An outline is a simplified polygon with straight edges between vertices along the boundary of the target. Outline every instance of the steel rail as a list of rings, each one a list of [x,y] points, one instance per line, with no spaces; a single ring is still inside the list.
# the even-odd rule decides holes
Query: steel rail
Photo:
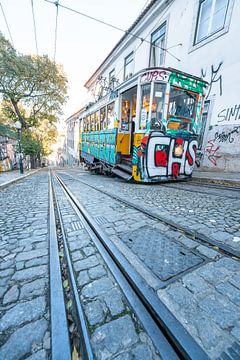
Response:
[[[168,220],[162,216],[151,211],[147,210],[143,207],[135,204],[129,201],[107,191],[98,188],[69,174],[64,174],[71,178],[85,185],[118,201],[125,204],[130,207],[143,213],[151,218],[159,221],[172,227],[172,228],[181,232],[193,239],[202,243],[214,246],[215,250],[227,256],[235,258],[240,260],[240,251],[232,249],[230,245],[223,244],[216,240],[210,238],[193,230],[179,224],[172,220]]]
[[[71,356],[70,344],[68,327],[66,313],[63,290],[59,258],[58,243],[56,229],[56,225],[53,201],[53,193],[51,177],[49,174],[49,231],[50,253],[50,286],[51,330],[51,357],[53,360],[57,360],[61,359],[70,360]]]
[[[172,359],[171,354],[174,354],[173,349],[178,356],[177,358],[186,359],[202,360],[209,359],[208,355],[202,349],[183,326],[175,317],[142,278],[133,268],[119,250],[112,242],[84,207],[80,203],[68,188],[60,177],[55,174],[55,176],[62,187],[64,192],[68,198],[85,227],[94,241],[97,247],[126,296],[133,307],[143,326],[150,336],[163,359],[168,360]]]
[[[56,195],[55,197],[56,203],[56,207],[60,224],[62,236],[63,240],[65,257],[67,264],[67,269],[74,301],[78,318],[78,327],[82,336],[80,337],[80,341],[82,346],[80,350],[81,350],[81,355],[84,360],[93,360],[94,358],[87,326],[85,321],[84,314],[79,298],[79,296],[73,269],[69,252],[66,235],[64,229],[62,217],[58,203]],[[62,359],[66,360],[64,356],[57,358]],[[54,194],[54,188],[53,191]]]

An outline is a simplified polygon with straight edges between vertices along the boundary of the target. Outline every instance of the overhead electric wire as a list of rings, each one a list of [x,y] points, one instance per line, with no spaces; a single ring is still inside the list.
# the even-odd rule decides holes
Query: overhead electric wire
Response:
[[[37,37],[36,24],[34,10],[34,5],[33,0],[31,0],[32,14],[33,19],[34,31],[35,40],[36,50],[37,56],[38,54],[38,48]]]
[[[116,26],[94,17],[86,14],[79,11],[63,5],[58,2],[59,1],[54,2],[49,0],[45,0],[43,1],[47,2],[51,4],[55,4],[57,7],[58,8],[59,6],[65,9],[80,15],[92,20],[93,20],[102,24],[110,27],[125,33],[126,34],[141,40],[142,42],[146,42],[150,44],[152,44],[151,41],[149,41],[127,30],[125,30]],[[181,61],[177,57],[170,52],[168,50],[156,45],[154,46],[166,52],[178,61]]]
[[[55,28],[55,32],[54,47],[54,52],[53,59],[55,63],[56,54],[57,40],[57,36],[58,20],[58,13],[59,7],[60,5],[58,0],[52,4],[55,4],[56,6],[56,15]]]
[[[11,33],[10,28],[8,24],[6,16],[2,5],[0,1],[0,5],[4,19],[8,30],[9,36],[11,40],[12,45],[14,46],[14,45]]]

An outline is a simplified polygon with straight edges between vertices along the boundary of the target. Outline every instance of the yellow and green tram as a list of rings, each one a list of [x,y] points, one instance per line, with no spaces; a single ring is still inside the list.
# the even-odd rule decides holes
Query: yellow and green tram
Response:
[[[139,72],[116,88],[114,92],[85,109],[80,118],[80,159],[88,165],[90,169],[100,172],[110,172],[128,180],[132,179],[138,182],[157,182],[187,178],[191,176],[194,167],[199,135],[202,127],[201,116],[205,92],[208,84],[200,78],[182,72],[171,68],[148,68]]]

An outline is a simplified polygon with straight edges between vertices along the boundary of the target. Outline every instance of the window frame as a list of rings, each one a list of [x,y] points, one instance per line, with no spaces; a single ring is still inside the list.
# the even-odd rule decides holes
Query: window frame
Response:
[[[151,34],[150,52],[149,55],[149,67],[156,67],[163,66],[165,62],[165,56],[166,52],[162,50],[163,52],[163,60],[161,64],[157,64],[155,65],[151,64],[152,54],[152,49],[154,45],[153,41],[152,40],[153,36],[159,31],[163,28],[165,27],[165,31],[163,36],[164,38],[164,48],[166,44],[167,26],[167,20],[164,20],[160,26],[153,32]],[[162,35],[155,40],[156,41],[162,37]]]
[[[211,34],[207,37],[203,39],[199,42],[195,44],[195,39],[196,39],[199,21],[199,17],[201,4],[204,0],[197,0],[195,9],[195,13],[193,17],[192,29],[192,33],[190,39],[190,45],[188,53],[192,53],[191,52],[196,50],[208,43],[227,33],[229,30],[231,19],[234,3],[235,0],[228,0],[228,5],[225,20],[224,26],[222,29],[215,32]]]
[[[134,51],[131,51],[124,59],[124,72],[123,81],[125,81],[132,77],[133,75],[133,69],[130,77],[129,75],[126,79],[126,66],[130,64],[131,62],[133,67],[134,67]],[[128,58],[129,58],[132,57],[131,61],[127,62]]]
[[[200,0],[198,8],[197,20],[196,25],[194,37],[194,45],[196,45],[210,37],[220,31],[224,29],[226,22],[228,10],[229,8],[230,0],[227,0],[227,3],[225,15],[224,22],[222,27],[216,30],[211,32],[212,24],[213,24],[214,12],[217,0],[211,0],[210,20],[209,27],[209,31],[206,36],[205,36],[199,40],[197,40],[198,33],[199,29],[200,22],[200,18],[202,7],[205,1],[209,1],[207,0]]]

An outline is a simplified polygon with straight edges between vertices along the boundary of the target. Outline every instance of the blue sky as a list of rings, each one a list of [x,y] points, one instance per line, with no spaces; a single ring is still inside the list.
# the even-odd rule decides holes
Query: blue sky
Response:
[[[86,81],[108,54],[123,34],[122,32],[113,29],[59,7],[57,44],[56,51],[56,62],[61,63],[68,77],[69,83],[69,100],[64,110],[65,118],[69,116],[80,108],[86,98],[86,93],[83,86]],[[124,29],[128,29],[137,17],[143,8],[149,1],[144,0],[59,0],[60,4],[105,21]],[[14,46],[19,52],[26,53],[36,53],[36,49],[33,22],[31,0],[0,0],[6,16],[12,37]],[[54,39],[56,10],[56,6],[43,0],[33,0],[37,34],[37,40],[39,55],[48,54],[50,58],[53,58],[54,50]],[[9,40],[9,36],[3,15],[0,8],[0,30]]]

